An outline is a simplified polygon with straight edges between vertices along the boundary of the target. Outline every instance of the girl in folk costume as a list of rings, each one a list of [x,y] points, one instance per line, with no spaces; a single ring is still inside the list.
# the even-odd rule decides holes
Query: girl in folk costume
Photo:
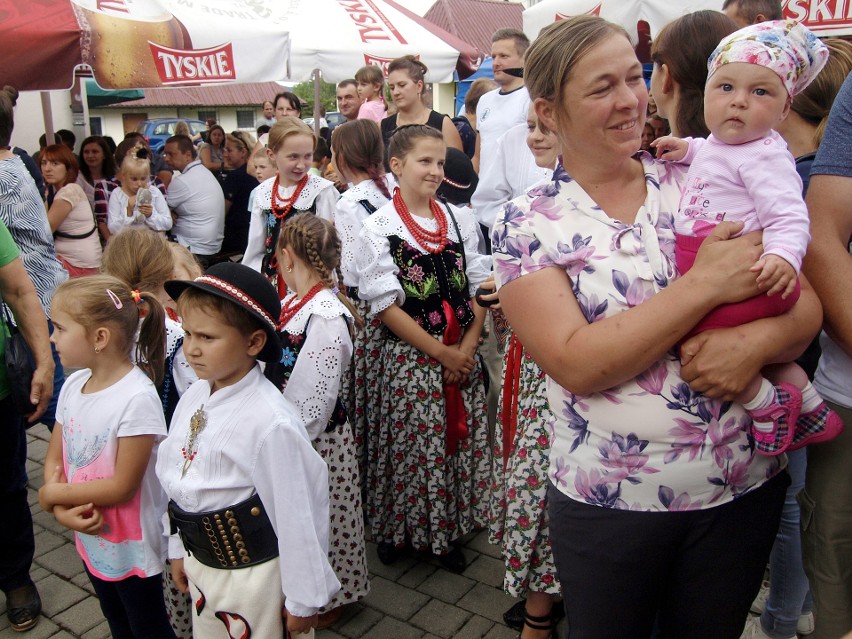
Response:
[[[489,274],[490,260],[477,252],[476,222],[470,213],[437,203],[433,197],[442,180],[446,149],[441,132],[423,125],[405,125],[394,133],[389,146],[390,165],[399,183],[392,200],[364,222],[359,253],[359,294],[386,326],[383,353],[378,447],[368,467],[368,509],[373,537],[379,544],[380,560],[390,564],[407,537],[415,549],[433,551],[448,569],[460,572],[467,566],[464,554],[450,542],[486,523],[488,477],[490,464],[485,413],[483,376],[476,354],[485,310],[472,302],[471,294]]]
[[[342,124],[335,128],[331,145],[333,165],[341,180],[353,185],[338,200],[334,215],[334,223],[342,244],[341,272],[347,295],[361,316],[367,318],[369,305],[358,297],[359,276],[355,262],[359,244],[359,234],[365,220],[390,200],[389,185],[383,169],[384,149],[379,126],[370,120],[361,119]],[[381,320],[373,318],[353,336],[354,358],[344,379],[347,411],[354,435],[361,477],[367,477],[366,462],[373,456],[369,451],[374,449],[377,429],[380,393],[379,389],[380,369],[377,365],[382,341]]]
[[[103,255],[102,271],[123,281],[128,288],[151,294],[159,301],[165,305],[170,299],[164,288],[165,282],[174,277],[176,266],[172,246],[179,247],[192,257],[188,250],[177,243],[169,242],[160,234],[148,229],[131,227],[111,237]],[[187,362],[182,349],[184,333],[179,323],[164,313],[166,337],[164,376],[157,388],[162,404],[167,428],[180,396],[198,378]],[[192,636],[191,601],[187,595],[181,592],[171,577],[168,561],[164,573],[163,586],[168,616],[176,635],[180,639],[188,639]],[[148,313],[147,305],[141,305],[139,314],[144,317]]]
[[[38,493],[41,506],[65,526],[76,532],[76,546],[114,638],[174,637],[164,606],[161,575],[167,554],[161,523],[167,500],[153,471],[159,443],[166,435],[166,427],[155,384],[162,376],[164,349],[163,310],[150,293],[132,294],[122,281],[104,274],[69,280],[57,289],[50,314],[55,328],[51,338],[65,367],[81,369],[67,377],[58,400],[56,423],[45,459],[45,484]],[[136,348],[140,364],[135,366],[130,359],[140,315],[138,303],[144,300],[149,311],[142,324]]]
[[[266,374],[295,406],[317,451],[328,465],[330,531],[329,542],[329,560],[342,588],[321,611],[317,628],[329,627],[341,617],[343,605],[363,599],[369,589],[364,541],[364,528],[358,465],[354,452],[353,436],[342,397],[342,381],[352,355],[351,326],[354,308],[336,289],[334,273],[339,283],[341,245],[333,225],[315,216],[297,216],[283,225],[279,235],[277,256],[282,276],[290,292],[283,301],[279,324],[279,333],[284,351],[280,362],[266,367]]]
[[[546,393],[545,374],[525,350],[515,334],[510,332],[504,352],[503,386],[494,439],[494,479],[491,501],[490,541],[501,548],[505,564],[504,589],[512,597],[527,597],[503,615],[506,622],[522,631],[518,639],[549,638],[555,634],[556,619],[562,616],[562,606],[552,604],[560,593],[550,540],[546,505],[549,440],[547,426],[551,416]],[[531,106],[527,122],[527,144],[538,167],[547,171],[548,181],[554,169],[561,146],[555,133],[543,128]],[[534,185],[528,184],[525,193]]]
[[[286,287],[279,276],[275,248],[281,224],[291,216],[306,212],[314,213],[326,220],[332,221],[338,194],[331,181],[309,174],[316,145],[316,139],[307,124],[295,117],[289,116],[283,118],[273,126],[269,133],[267,153],[277,166],[277,174],[257,187],[253,204],[247,246],[242,263],[262,273],[278,289],[281,299],[286,292]]]

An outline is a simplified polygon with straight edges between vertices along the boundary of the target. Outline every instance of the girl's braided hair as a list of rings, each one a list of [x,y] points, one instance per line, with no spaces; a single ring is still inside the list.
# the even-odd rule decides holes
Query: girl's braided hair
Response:
[[[297,215],[286,222],[281,228],[278,239],[277,250],[287,249],[314,269],[326,286],[333,290],[342,286],[343,279],[340,267],[342,243],[333,224],[311,213],[304,213]],[[351,302],[341,291],[337,290],[337,296],[350,312],[355,320],[356,327],[360,329],[364,326],[364,322]]]

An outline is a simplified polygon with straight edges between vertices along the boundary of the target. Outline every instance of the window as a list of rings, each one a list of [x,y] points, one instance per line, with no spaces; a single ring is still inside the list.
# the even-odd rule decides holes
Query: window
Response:
[[[90,131],[90,135],[95,136],[103,136],[103,126],[102,117],[98,116],[90,116],[89,121]]]
[[[237,122],[237,129],[254,129],[255,121],[255,114],[254,110],[236,110]]]
[[[198,119],[206,122],[207,119],[212,119],[218,122],[217,114],[215,110],[209,111],[204,111],[198,110]]]

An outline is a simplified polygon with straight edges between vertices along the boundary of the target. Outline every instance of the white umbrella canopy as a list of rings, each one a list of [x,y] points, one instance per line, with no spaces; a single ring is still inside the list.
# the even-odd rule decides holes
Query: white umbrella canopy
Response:
[[[636,33],[636,23],[641,20],[648,22],[652,38],[667,23],[687,13],[703,9],[720,10],[724,0],[544,0],[523,12],[524,31],[531,38],[535,38],[541,29],[556,21],[583,14],[597,15],[623,26],[633,37]],[[844,0],[783,0],[783,16],[802,22],[819,36],[852,35],[852,4]]]
[[[364,64],[384,64],[404,54],[418,55],[430,69],[429,81],[448,80],[461,61],[461,76],[474,72],[479,56],[475,50],[388,0],[121,0],[0,0],[0,59],[4,60],[0,81],[22,90],[67,89],[72,85],[74,68],[88,64],[101,88],[119,89],[307,79],[316,68],[329,80],[351,77]]]
[[[391,0],[312,0],[308,3],[292,0],[291,4],[298,9],[287,14],[284,21],[291,34],[290,80],[304,80],[309,78],[313,70],[319,69],[324,80],[334,82],[353,77],[358,68],[371,64],[381,66],[386,73],[387,64],[393,59],[410,54],[417,56],[428,67],[427,82],[452,82],[454,70],[464,78],[476,71],[483,55],[470,45],[414,14]]]

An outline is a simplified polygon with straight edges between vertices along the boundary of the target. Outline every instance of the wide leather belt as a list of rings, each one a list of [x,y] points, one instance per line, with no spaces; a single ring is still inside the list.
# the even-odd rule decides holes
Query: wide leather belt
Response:
[[[231,569],[245,568],[265,562],[278,556],[278,544],[275,532],[258,495],[254,495],[240,503],[221,510],[197,513],[190,513],[180,509],[174,501],[170,501],[168,509],[172,534],[178,532],[187,551],[203,564],[214,568]]]

